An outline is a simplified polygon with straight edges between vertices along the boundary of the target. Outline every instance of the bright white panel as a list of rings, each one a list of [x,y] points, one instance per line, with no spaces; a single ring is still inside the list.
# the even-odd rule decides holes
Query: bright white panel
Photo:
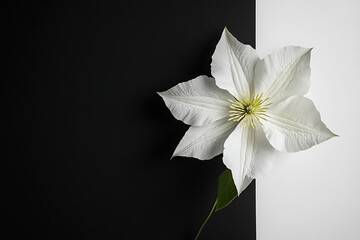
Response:
[[[312,71],[312,83],[310,91],[306,96],[313,100],[325,123],[331,130],[340,136],[300,153],[284,154],[275,163],[271,172],[256,181],[257,195],[257,240],[360,240],[360,99],[360,1],[352,0],[333,1],[309,0],[257,0],[256,22],[257,20],[256,47],[262,56],[286,45],[298,45],[306,47],[313,47],[311,63]]]

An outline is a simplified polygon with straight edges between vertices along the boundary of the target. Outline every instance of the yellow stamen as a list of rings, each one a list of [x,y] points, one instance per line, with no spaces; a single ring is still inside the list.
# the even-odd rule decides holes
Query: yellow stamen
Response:
[[[269,100],[270,98],[262,99],[264,93],[258,94],[253,93],[250,97],[250,91],[243,94],[241,99],[235,98],[234,97],[235,101],[230,99],[228,101],[231,103],[229,107],[230,108],[229,113],[229,117],[228,121],[233,121],[238,122],[243,124],[243,127],[250,126],[254,129],[257,129],[257,122],[262,125],[260,119],[267,121],[266,120],[269,116],[265,114],[266,111],[271,104],[272,103],[263,104]]]

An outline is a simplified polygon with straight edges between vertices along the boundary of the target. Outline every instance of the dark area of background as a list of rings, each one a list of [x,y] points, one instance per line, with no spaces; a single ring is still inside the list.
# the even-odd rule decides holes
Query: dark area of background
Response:
[[[187,129],[186,125],[173,118],[156,91],[164,91],[180,82],[186,81],[202,74],[210,75],[211,57],[225,25],[242,42],[255,46],[255,1],[123,1],[51,1],[44,3],[2,1],[0,10],[2,26],[2,57],[7,62],[2,66],[1,95],[2,124],[1,128],[2,162],[2,177],[1,198],[3,223],[1,235],[11,234],[5,239],[192,239],[211,207],[216,196],[218,175],[225,169],[220,156],[204,162],[194,159],[178,157],[170,161],[170,156]],[[214,214],[202,232],[200,239],[255,239],[255,187],[253,182],[250,187],[228,207]]]

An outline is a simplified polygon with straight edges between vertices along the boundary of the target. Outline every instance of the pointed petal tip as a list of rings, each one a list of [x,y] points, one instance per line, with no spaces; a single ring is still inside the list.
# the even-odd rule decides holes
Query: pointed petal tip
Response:
[[[243,187],[239,186],[238,185],[238,184],[235,184],[237,191],[237,196],[238,198],[245,189],[240,189]],[[241,186],[242,184],[243,183],[240,184]]]
[[[176,150],[178,149],[175,149],[175,150],[171,157],[170,156],[170,160],[174,160],[172,159],[174,158],[182,155],[179,155],[177,151]]]
[[[231,33],[227,27],[225,26],[223,31],[222,34],[221,38],[222,38],[228,39],[230,36],[230,40],[232,38],[235,38]]]
[[[329,135],[329,139],[333,137],[338,137],[340,136],[334,133],[328,128],[327,128]]]
[[[235,38],[231,33],[227,27],[225,27],[223,31],[223,35],[225,35],[226,37],[230,37],[228,36]]]

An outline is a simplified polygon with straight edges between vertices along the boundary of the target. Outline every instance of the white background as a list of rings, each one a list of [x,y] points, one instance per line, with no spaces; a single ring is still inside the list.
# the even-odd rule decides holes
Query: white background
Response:
[[[286,45],[298,45],[306,47],[313,47],[311,62],[312,71],[310,92],[306,96],[312,99],[320,113],[324,122],[332,131],[340,136],[323,143],[303,152],[288,154],[283,154],[276,160],[272,170],[265,176],[257,179],[257,240],[360,240],[360,100],[360,2],[353,0],[332,1],[310,0],[301,1],[297,0],[257,0],[257,8],[256,17],[257,27],[256,47],[262,57]]]

